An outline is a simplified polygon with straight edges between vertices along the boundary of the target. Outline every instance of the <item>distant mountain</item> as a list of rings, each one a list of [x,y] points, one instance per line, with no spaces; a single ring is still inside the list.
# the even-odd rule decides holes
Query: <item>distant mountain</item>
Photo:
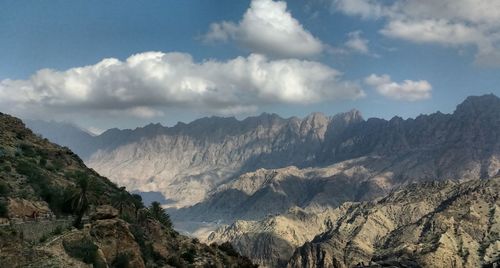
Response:
[[[156,123],[133,130],[111,129],[96,137],[92,137],[90,142],[73,142],[76,151],[82,152],[84,160],[89,166],[122,185],[145,192],[158,190],[168,199],[174,201],[169,206],[184,207],[201,202],[214,204],[214,199],[234,201],[221,193],[235,180],[241,180],[240,175],[263,168],[270,171],[294,165],[301,169],[327,167],[356,159],[361,163],[335,175],[336,180],[342,174],[348,188],[345,193],[339,188],[345,198],[337,200],[365,200],[385,193],[392,188],[414,181],[457,179],[463,180],[492,177],[498,173],[500,168],[500,99],[492,94],[476,97],[469,97],[451,114],[436,113],[405,120],[398,117],[388,120],[372,118],[365,121],[357,110],[329,117],[318,113],[312,114],[303,119],[295,118],[284,119],[274,114],[264,114],[239,121],[234,118],[211,117],[199,119],[188,124],[180,123],[173,127],[164,127]],[[261,211],[282,212],[294,205],[309,205],[309,201],[290,199],[294,190],[288,186],[283,189],[287,196],[281,204],[271,197],[272,203],[262,201],[277,208],[266,208]],[[247,190],[231,186],[228,191],[238,199],[259,204],[259,196],[246,197],[238,192]],[[254,192],[267,198],[274,194],[272,185],[263,183],[261,191]],[[313,196],[322,192],[328,196],[329,190],[325,183],[308,192]],[[231,202],[224,202],[223,206],[212,212],[216,215],[224,214]],[[58,143],[57,137],[42,133],[46,137]],[[299,187],[312,187],[307,179],[306,185],[299,182]],[[362,174],[352,181],[352,174]],[[319,176],[326,182],[329,176]],[[286,184],[293,185],[290,177]],[[363,162],[367,157],[373,160]],[[285,182],[279,182],[284,188]]]
[[[94,150],[92,146],[93,142],[93,135],[71,123],[36,120],[25,120],[26,126],[36,133],[40,134],[44,137],[62,146],[66,146],[83,158],[91,154]]]

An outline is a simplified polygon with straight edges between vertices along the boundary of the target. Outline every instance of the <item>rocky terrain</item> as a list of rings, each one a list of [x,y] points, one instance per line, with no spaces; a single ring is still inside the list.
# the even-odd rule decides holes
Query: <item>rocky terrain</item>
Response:
[[[179,208],[189,206],[207,199],[214,195],[220,195],[222,184],[229,183],[244,173],[253,172],[261,168],[272,170],[296,165],[299,169],[311,167],[322,168],[343,161],[365,157],[380,157],[380,163],[373,165],[369,171],[373,175],[394,173],[387,186],[392,187],[413,181],[471,179],[494,177],[500,169],[500,99],[492,94],[468,98],[451,114],[436,113],[405,120],[398,117],[388,120],[373,118],[364,120],[356,110],[330,117],[316,113],[303,119],[295,118],[284,119],[276,115],[266,114],[239,121],[234,118],[213,117],[200,119],[188,124],[180,123],[173,127],[164,127],[156,123],[133,130],[110,129],[99,136],[70,140],[38,127],[42,135],[71,148],[81,155],[88,165],[115,182],[134,190],[162,192],[169,201],[169,206]],[[358,201],[370,196],[386,193],[376,187],[352,201]],[[349,196],[355,196],[361,191],[356,188]]]
[[[219,243],[230,241],[238,252],[250,258],[255,262],[265,267],[283,267],[292,255],[297,247],[301,246],[305,243],[310,241],[317,235],[327,230],[340,214],[339,209],[326,209],[321,211],[310,209],[306,210],[296,207],[280,215],[269,216],[257,221],[252,221],[238,220],[231,224],[220,227],[205,238],[207,243],[215,242]]]
[[[194,204],[204,199],[207,192],[236,175],[262,168],[277,168],[290,165],[305,166],[314,165],[317,151],[320,151],[327,130],[333,128],[339,131],[347,125],[362,121],[358,111],[351,112],[330,117],[319,114],[313,114],[303,119],[296,118],[284,119],[274,114],[265,114],[239,121],[234,118],[222,118],[214,117],[200,119],[188,124],[180,123],[170,128],[155,124],[132,130],[111,129],[94,138],[83,148],[80,141],[69,141],[53,134],[40,127],[36,129],[45,137],[62,144],[82,153],[82,157],[88,165],[121,185],[141,191],[159,191],[172,201],[171,206],[180,207]],[[94,151],[88,154],[89,147]]]
[[[264,266],[279,267],[343,267],[364,266],[383,267],[393,265],[397,267],[477,267],[500,264],[500,177],[484,180],[476,180],[460,183],[448,181],[413,184],[374,201],[358,203],[347,202],[335,209],[316,211],[310,208],[306,210],[295,208],[281,215],[270,216],[258,221],[237,221],[232,224],[218,229],[208,237],[208,241],[230,241],[238,251],[245,254]]]
[[[19,119],[0,113],[0,267],[182,267],[255,267],[248,259],[241,256],[227,243],[207,245],[199,243],[197,240],[180,235],[173,230],[167,214],[159,207],[145,208],[140,200],[84,165],[82,160],[68,149],[54,144],[33,134]],[[41,234],[31,234],[22,226],[35,230]],[[83,226],[78,225],[79,215],[83,215]],[[53,229],[54,224],[61,224]]]
[[[351,267],[356,265],[377,267],[392,265],[408,267],[476,267],[496,265],[500,264],[500,177],[490,179],[476,180],[459,184],[451,182],[435,182],[423,184],[414,184],[403,190],[397,191],[377,201],[361,203],[346,203],[339,210],[339,214],[329,230],[319,235],[296,250],[288,264],[288,267]]]
[[[254,172],[246,173],[216,188],[205,201],[190,207],[171,211],[174,218],[195,221],[215,221],[230,222],[238,219],[249,220],[256,220],[266,216],[283,213],[293,207],[310,208],[320,210],[332,207],[336,207],[347,201],[356,200],[369,200],[389,192],[391,188],[398,183],[397,179],[403,168],[398,173],[391,171],[381,172],[381,170],[391,167],[392,162],[380,157],[363,157],[319,168],[306,168],[300,169],[295,166],[277,169],[260,169]]]

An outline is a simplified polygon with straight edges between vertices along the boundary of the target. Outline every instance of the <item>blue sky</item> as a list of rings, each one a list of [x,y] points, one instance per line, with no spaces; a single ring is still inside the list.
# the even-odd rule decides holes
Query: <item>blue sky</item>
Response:
[[[178,121],[190,121],[200,116],[218,115],[243,117],[264,112],[275,112],[285,117],[318,111],[333,114],[355,108],[361,110],[364,116],[390,118],[395,115],[410,117],[437,111],[450,112],[467,96],[494,93],[500,96],[500,59],[499,54],[500,12],[496,1],[449,0],[431,1],[315,0],[282,2],[267,0],[242,1],[222,0],[214,1],[0,1],[0,110],[23,117],[70,121],[87,128],[99,130],[114,127],[132,127],[154,122],[170,125]],[[132,55],[139,55],[140,68],[126,60]],[[158,67],[155,83],[138,75],[157,72]],[[105,58],[116,58],[115,62],[94,67]],[[89,70],[66,72],[72,69],[89,65]],[[172,53],[183,52],[181,59]],[[35,73],[48,68],[52,71]],[[242,62],[234,62],[239,56]],[[267,27],[274,22],[283,22]]]

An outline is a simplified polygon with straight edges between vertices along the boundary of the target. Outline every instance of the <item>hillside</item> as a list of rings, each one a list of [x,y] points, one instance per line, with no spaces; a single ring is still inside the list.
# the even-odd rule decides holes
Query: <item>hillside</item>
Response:
[[[422,184],[414,184],[403,190],[397,191],[377,201],[364,203],[345,204],[337,220],[332,222],[332,227],[295,251],[287,267],[351,267],[355,265],[368,265],[376,267],[391,265],[410,267],[477,267],[500,264],[500,177],[486,180],[476,180],[459,184],[448,182],[437,182]]]
[[[209,235],[207,241],[230,241],[238,251],[243,253],[262,265],[274,267],[289,267],[351,267],[359,265],[408,267],[477,267],[494,263],[500,264],[500,177],[484,180],[477,180],[461,183],[450,182],[452,181],[412,184],[375,201],[359,203],[348,202],[335,209],[319,211],[310,208],[306,210],[295,208],[281,215],[270,216],[257,221],[246,221],[240,220],[218,229]]]
[[[229,244],[213,245],[209,246],[181,235],[173,230],[167,214],[159,207],[144,208],[137,196],[132,195],[84,165],[83,161],[68,149],[54,144],[33,134],[19,119],[0,113],[0,263],[2,267],[92,267],[156,267],[161,267],[171,265],[177,267],[201,266],[224,267],[253,267],[252,263],[234,251]],[[78,226],[77,221],[79,213],[83,212],[83,228],[75,228],[71,225]]]

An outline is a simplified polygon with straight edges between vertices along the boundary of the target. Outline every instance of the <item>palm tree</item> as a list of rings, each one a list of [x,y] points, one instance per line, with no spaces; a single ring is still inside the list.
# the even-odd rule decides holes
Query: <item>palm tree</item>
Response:
[[[153,201],[148,209],[152,218],[157,220],[165,226],[165,227],[170,228],[172,227],[172,223],[169,216],[166,212],[161,206],[159,202]]]
[[[132,194],[132,202],[135,210],[135,214],[136,220],[138,217],[138,211],[142,208],[144,208],[144,205],[142,201],[142,197],[138,194]]]
[[[121,187],[120,190],[120,192],[113,197],[113,206],[119,210],[119,215],[122,216],[123,214],[123,210],[129,203],[128,197],[129,197],[127,192],[125,191],[125,187]]]
[[[73,196],[72,201],[72,206],[73,210],[77,215],[73,225],[77,228],[83,228],[82,221],[83,216],[89,207],[88,192],[90,184],[89,183],[89,178],[87,174],[81,173],[77,175],[77,184],[78,188]]]

